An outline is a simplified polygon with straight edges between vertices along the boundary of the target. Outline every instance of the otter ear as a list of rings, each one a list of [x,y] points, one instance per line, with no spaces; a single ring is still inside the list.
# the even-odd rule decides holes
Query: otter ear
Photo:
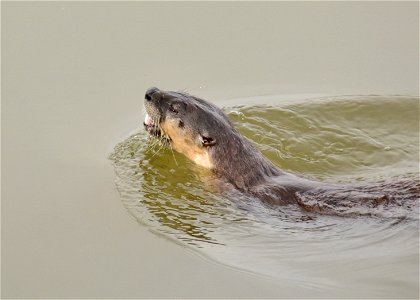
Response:
[[[200,141],[203,147],[207,147],[215,145],[216,143],[215,139],[212,138],[207,136],[201,135],[200,136]]]

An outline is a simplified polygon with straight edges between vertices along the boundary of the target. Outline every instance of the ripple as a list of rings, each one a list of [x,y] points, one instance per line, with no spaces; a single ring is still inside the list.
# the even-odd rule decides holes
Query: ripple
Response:
[[[223,194],[211,192],[206,184],[214,179],[211,173],[199,169],[184,157],[154,144],[154,151],[147,136],[141,131],[117,145],[111,157],[117,174],[116,184],[126,208],[139,222],[146,225],[154,231],[193,249],[221,263],[241,269],[313,288],[361,288],[370,292],[366,295],[390,297],[398,295],[399,287],[418,294],[418,206],[410,217],[385,216],[381,218],[324,216],[303,211],[296,206],[268,207],[235,191]],[[265,155],[282,168],[324,180],[336,182],[356,182],[405,177],[418,178],[418,99],[406,97],[347,97],[328,99],[310,99],[293,105],[236,107],[225,110],[240,132],[255,143]]]

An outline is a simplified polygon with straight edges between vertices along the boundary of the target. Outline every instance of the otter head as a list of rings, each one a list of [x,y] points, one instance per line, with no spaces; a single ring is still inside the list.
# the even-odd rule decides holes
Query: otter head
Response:
[[[223,140],[226,133],[233,129],[233,127],[226,115],[217,107],[206,101],[186,93],[163,91],[156,88],[151,88],[146,91],[144,102],[147,114],[144,123],[146,131],[151,135],[163,139],[168,142],[171,147],[178,152],[183,154],[191,160],[204,167],[211,169],[213,168],[212,151]],[[230,128],[227,132],[226,127]]]

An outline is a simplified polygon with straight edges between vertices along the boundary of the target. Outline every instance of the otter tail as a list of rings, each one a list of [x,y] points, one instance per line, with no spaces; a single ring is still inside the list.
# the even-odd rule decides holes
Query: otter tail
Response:
[[[296,198],[298,203],[304,210],[328,215],[347,216],[369,216],[405,218],[418,218],[418,214],[420,194],[420,180],[405,179],[392,182],[378,182],[373,184],[337,186],[329,188],[322,187],[303,192],[296,192]]]

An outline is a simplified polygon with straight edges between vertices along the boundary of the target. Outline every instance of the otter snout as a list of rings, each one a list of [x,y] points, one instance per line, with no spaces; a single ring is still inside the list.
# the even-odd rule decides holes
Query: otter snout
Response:
[[[160,93],[160,90],[158,88],[154,87],[150,88],[146,91],[145,96],[145,100],[150,101]]]
[[[149,118],[153,119],[155,122],[159,120],[162,116],[162,112],[160,108],[160,102],[162,95],[162,91],[155,87],[151,87],[153,88],[150,88],[146,91],[145,96],[144,105]]]
[[[153,136],[161,137],[161,132],[159,124],[162,118],[162,113],[158,105],[160,97],[161,92],[157,87],[153,87],[146,90],[144,104],[146,111],[146,116],[143,124],[147,132]]]

